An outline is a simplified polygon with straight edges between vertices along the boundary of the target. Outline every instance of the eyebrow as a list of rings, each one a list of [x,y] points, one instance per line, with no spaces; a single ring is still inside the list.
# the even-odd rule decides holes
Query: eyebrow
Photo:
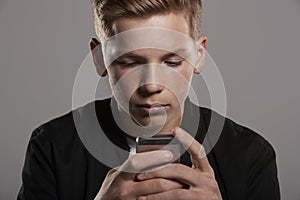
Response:
[[[164,60],[171,57],[175,56],[179,56],[185,58],[183,57],[187,55],[187,50],[185,49],[179,49],[175,50],[171,52],[165,54],[160,58],[163,60]],[[119,58],[126,57],[134,59],[144,59],[144,57],[131,52],[129,52],[124,54],[123,54],[119,56]],[[117,52],[120,54],[121,54],[122,51]]]
[[[184,58],[184,54],[185,56],[187,52],[186,49],[179,49],[177,50],[176,50],[172,52],[165,54],[162,58],[163,60],[174,56],[179,56]]]

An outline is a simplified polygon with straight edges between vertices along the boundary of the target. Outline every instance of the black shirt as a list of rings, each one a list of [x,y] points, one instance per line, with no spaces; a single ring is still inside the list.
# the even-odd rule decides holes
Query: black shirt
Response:
[[[38,199],[45,200],[87,200],[95,198],[107,173],[112,168],[100,162],[90,153],[82,141],[82,137],[79,138],[77,122],[85,121],[86,125],[92,121],[88,116],[94,109],[96,112],[96,118],[108,139],[113,143],[126,151],[129,151],[125,133],[119,128],[114,119],[110,105],[111,99],[106,99],[93,102],[50,121],[40,126],[33,131],[27,149],[25,161],[22,174],[22,185],[17,198],[19,200],[34,200]],[[210,109],[196,106],[190,102],[186,101],[184,117],[188,116],[193,118],[195,109],[200,111],[200,120],[196,121],[188,120],[189,122],[200,123],[196,130],[190,129],[191,127],[185,124],[183,119],[182,128],[188,131],[189,133],[196,132],[195,139],[202,143],[208,132],[211,123],[212,128],[219,122],[225,119],[221,134],[216,144],[208,154],[208,160],[214,171],[223,199],[238,200],[252,199],[255,200],[275,200],[280,199],[280,194],[277,173],[276,159],[274,150],[270,144],[262,137],[248,128],[238,124]],[[181,157],[181,162],[186,165],[191,166],[191,162],[187,153],[184,153]],[[120,164],[128,158],[128,153],[120,157]],[[109,155],[113,152],[106,151],[104,147],[97,149]]]

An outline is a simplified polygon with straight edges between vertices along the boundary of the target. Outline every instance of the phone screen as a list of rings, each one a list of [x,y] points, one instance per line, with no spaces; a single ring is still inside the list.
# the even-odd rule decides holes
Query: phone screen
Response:
[[[137,138],[137,153],[145,152],[150,151],[157,150],[161,150],[163,149],[171,151],[173,154],[173,158],[172,162],[180,162],[181,149],[181,145],[179,141],[176,139],[175,139],[173,135],[167,134],[169,135],[156,135],[149,138]]]

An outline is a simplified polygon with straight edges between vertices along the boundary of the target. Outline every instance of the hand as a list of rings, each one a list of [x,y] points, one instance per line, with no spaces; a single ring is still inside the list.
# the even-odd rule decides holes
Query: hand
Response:
[[[140,196],[143,196],[158,193],[164,192],[173,189],[178,189],[183,187],[183,185],[176,181],[160,178],[148,180],[140,182],[136,182],[136,177],[137,173],[148,167],[153,167],[159,165],[164,164],[171,161],[173,157],[172,153],[170,151],[162,150],[157,150],[159,151],[154,151],[142,153],[137,154],[132,156],[121,166],[119,168],[110,170],[102,184],[101,188],[94,200],[110,199],[135,200]]]
[[[182,164],[171,164],[161,169],[154,171],[138,174],[137,179],[142,182],[148,180],[154,180],[160,178],[172,180],[176,180],[180,182],[189,186],[189,189],[179,188],[175,188],[171,190],[155,194],[145,196],[141,196],[137,199],[142,200],[169,200],[182,199],[186,200],[191,199],[207,200],[214,199],[222,199],[217,183],[215,179],[214,172],[207,159],[203,146],[199,143],[189,134],[183,130],[179,128],[175,128],[173,132],[174,136],[180,141],[190,154],[191,160],[193,164],[192,168],[189,167]]]

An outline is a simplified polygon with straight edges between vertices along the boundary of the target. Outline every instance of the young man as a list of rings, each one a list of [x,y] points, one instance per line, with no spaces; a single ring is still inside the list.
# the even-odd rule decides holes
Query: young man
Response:
[[[90,43],[95,65],[100,76],[108,76],[113,93],[113,98],[94,102],[42,125],[33,132],[28,146],[23,173],[23,183],[17,199],[165,199],[280,199],[275,153],[271,145],[255,132],[219,115],[210,109],[199,107],[191,103],[187,97],[187,93],[192,74],[201,72],[204,62],[207,37],[199,34],[202,4],[200,0],[191,1],[187,0],[93,0],[93,5],[96,31],[100,41],[93,38]],[[172,163],[151,171],[143,171],[152,167],[170,162],[175,156],[168,150],[159,150],[135,154],[136,147],[132,141],[142,133],[150,135],[172,134],[188,151],[181,156],[181,163]],[[114,157],[116,149],[107,147],[107,143],[96,143],[95,147],[100,156],[94,155],[91,148],[86,147],[85,138],[91,138],[96,141],[90,134],[97,129],[90,114],[93,109],[103,132],[112,143],[127,153]],[[224,120],[224,125],[220,137],[207,156],[202,145],[212,120],[211,115],[217,116],[212,126],[216,126],[218,122]],[[118,161],[113,164],[99,161],[108,161]],[[194,46],[189,43],[192,37]],[[199,112],[199,119],[194,115]],[[191,126],[197,124],[196,129]]]

